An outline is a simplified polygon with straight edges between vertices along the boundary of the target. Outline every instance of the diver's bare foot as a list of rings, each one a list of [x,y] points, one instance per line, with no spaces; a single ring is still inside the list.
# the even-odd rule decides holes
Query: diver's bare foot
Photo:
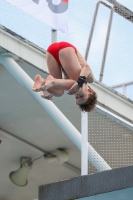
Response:
[[[40,91],[41,86],[45,84],[46,80],[42,78],[39,74],[37,74],[34,79],[34,84],[32,88],[32,90],[37,92]]]
[[[46,94],[45,91],[40,91],[40,96],[45,99],[52,100],[53,94],[51,93]]]
[[[48,90],[48,89],[53,87],[55,84],[55,78],[53,76],[49,75],[46,80],[45,84],[43,86],[42,84],[41,90],[43,91],[44,90]]]

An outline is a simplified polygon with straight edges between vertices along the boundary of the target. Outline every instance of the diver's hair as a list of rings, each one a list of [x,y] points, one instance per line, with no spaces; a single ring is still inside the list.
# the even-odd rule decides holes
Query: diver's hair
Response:
[[[77,104],[82,111],[89,112],[95,109],[96,105],[98,101],[97,100],[97,95],[95,91],[94,91],[89,87],[92,91],[92,92],[89,96],[86,102],[84,103],[86,104],[79,105],[77,102]]]

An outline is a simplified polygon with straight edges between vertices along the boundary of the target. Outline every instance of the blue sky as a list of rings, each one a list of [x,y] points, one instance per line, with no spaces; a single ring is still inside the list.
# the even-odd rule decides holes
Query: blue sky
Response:
[[[123,5],[132,11],[133,11],[133,1],[131,0],[117,0],[117,2],[121,3]]]
[[[133,41],[132,37],[133,29],[133,24],[119,15],[115,13],[113,17],[112,27],[110,37],[108,49],[104,72],[103,83],[109,86],[126,82],[133,81]],[[39,21],[33,18],[27,14],[11,5],[4,0],[0,0],[0,24],[8,28],[13,31],[42,48],[46,49],[51,42],[51,28],[43,24]],[[84,56],[91,25],[93,17],[95,7],[97,0],[86,0],[82,1],[80,0],[72,1],[74,0],[69,0],[68,21],[69,31],[68,35],[58,31],[57,33],[58,37],[58,41],[67,41],[73,43],[79,50]],[[106,6],[100,5],[91,45],[89,56],[87,60],[93,70],[96,79],[98,80],[102,61],[104,47],[106,35],[108,24],[109,19],[110,11]],[[131,10],[133,10],[133,0],[119,0],[119,2]],[[129,97],[133,100],[133,87],[129,86],[127,92]]]

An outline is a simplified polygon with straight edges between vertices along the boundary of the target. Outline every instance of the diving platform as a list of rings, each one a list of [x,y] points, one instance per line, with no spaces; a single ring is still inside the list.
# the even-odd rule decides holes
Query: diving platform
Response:
[[[133,166],[129,166],[127,167],[119,168],[102,172],[97,173],[95,174],[87,175],[76,177],[66,180],[64,180],[50,184],[40,185],[38,189],[39,190],[38,199],[39,200],[71,200],[96,200],[94,199],[101,200],[128,200],[132,200],[133,194]]]

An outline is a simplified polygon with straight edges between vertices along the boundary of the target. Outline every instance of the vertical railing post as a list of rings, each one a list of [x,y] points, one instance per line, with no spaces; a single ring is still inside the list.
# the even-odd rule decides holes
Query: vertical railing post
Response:
[[[51,29],[51,43],[57,42],[57,30],[53,29]]]
[[[88,57],[91,44],[93,33],[95,25],[97,15],[100,2],[102,1],[98,0],[97,4],[96,5],[93,18],[90,32],[87,44],[85,55],[85,58],[86,62]]]
[[[88,113],[81,112],[81,132],[82,136],[81,147],[81,175],[85,175],[88,174]],[[88,56],[91,43],[93,33],[96,19],[99,5],[100,1],[98,1],[96,5],[95,11],[94,13],[93,20],[91,28],[89,37],[86,50],[85,55],[85,60],[87,61]]]
[[[100,73],[99,82],[102,82],[104,70],[106,58],[108,47],[109,40],[111,28],[113,16],[114,10],[112,6],[111,10],[109,22],[108,27],[106,39],[104,50],[102,62]]]
[[[87,175],[88,173],[88,113],[86,112],[82,112],[81,110],[81,132],[82,136],[81,145],[81,175]]]

